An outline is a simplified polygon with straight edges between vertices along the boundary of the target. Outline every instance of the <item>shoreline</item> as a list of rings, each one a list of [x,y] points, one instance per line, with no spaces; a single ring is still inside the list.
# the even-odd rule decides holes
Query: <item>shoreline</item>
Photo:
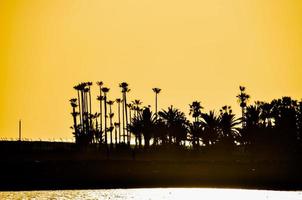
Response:
[[[271,152],[245,153],[219,151],[215,152],[172,149],[161,150],[151,149],[114,149],[108,153],[102,149],[94,148],[83,151],[75,149],[75,144],[56,143],[24,143],[22,147],[16,143],[7,143],[0,145],[0,191],[47,190],[60,189],[106,189],[129,188],[155,188],[178,187],[225,188],[250,189],[257,189],[289,191],[302,190],[302,158],[299,153],[291,154],[284,154]]]
[[[103,160],[101,161],[54,161],[38,162],[0,163],[1,167],[5,172],[0,174],[0,191],[44,190],[81,189],[106,189],[129,188],[188,187],[217,188],[256,189],[289,191],[302,190],[302,176],[299,170],[302,166],[302,163],[296,163],[294,168],[293,163],[271,164],[255,164],[252,169],[250,165],[243,164],[225,163],[197,163],[170,161],[121,161]]]

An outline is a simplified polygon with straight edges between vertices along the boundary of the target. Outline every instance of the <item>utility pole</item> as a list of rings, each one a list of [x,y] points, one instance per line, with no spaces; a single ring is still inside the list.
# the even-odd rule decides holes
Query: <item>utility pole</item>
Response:
[[[21,138],[21,134],[22,128],[21,130],[22,123],[21,125],[21,120],[19,120],[19,141],[21,141],[22,137]]]

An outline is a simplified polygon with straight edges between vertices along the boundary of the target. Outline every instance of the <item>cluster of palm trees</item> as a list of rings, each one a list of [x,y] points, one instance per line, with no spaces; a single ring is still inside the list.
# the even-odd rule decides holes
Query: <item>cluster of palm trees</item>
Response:
[[[130,127],[131,121],[142,113],[143,109],[141,106],[142,102],[140,100],[136,99],[129,103],[127,103],[127,93],[131,91],[129,88],[129,84],[125,82],[120,83],[119,86],[121,89],[122,97],[115,100],[108,100],[108,95],[110,88],[104,86],[103,81],[95,82],[99,88],[99,95],[96,97],[99,102],[99,111],[92,114],[92,107],[91,90],[92,82],[83,82],[73,87],[77,92],[77,98],[70,99],[70,103],[72,107],[73,124],[72,128],[76,141],[76,143],[84,145],[95,143],[103,144],[113,146],[119,144],[125,144],[130,145],[131,141],[131,132]],[[114,113],[112,107],[115,102],[117,105],[117,122],[113,122]],[[157,111],[157,95],[160,93],[161,89],[157,88],[153,88],[156,98],[156,113]]]
[[[99,111],[93,114],[91,106],[91,95],[90,91],[92,83],[87,81],[86,83],[81,83],[74,87],[78,93],[78,98],[71,99],[72,113],[74,124],[72,128],[77,143],[82,144],[98,143],[103,144],[108,147],[115,147],[121,144],[127,145],[134,144],[137,148],[153,146],[191,146],[195,148],[215,146],[232,147],[237,145],[252,146],[260,144],[265,145],[269,145],[273,144],[289,146],[301,145],[302,137],[302,103],[287,97],[275,100],[270,103],[256,101],[254,104],[248,105],[248,101],[251,97],[246,92],[246,88],[242,86],[239,87],[239,93],[236,97],[242,110],[242,116],[237,119],[230,106],[223,106],[217,113],[213,110],[209,111],[208,113],[204,112],[200,101],[193,101],[189,106],[189,115],[194,119],[190,121],[183,112],[178,109],[171,106],[164,110],[158,111],[158,95],[161,91],[160,87],[152,89],[155,94],[155,106],[154,113],[150,110],[150,106],[143,107],[141,101],[137,99],[127,104],[127,93],[130,92],[129,85],[125,82],[120,83],[122,97],[118,98],[114,101],[107,99],[109,88],[103,86],[103,82],[97,82],[99,89],[99,95],[97,99],[99,102]],[[112,106],[116,102],[117,106],[117,121],[113,123],[113,117]]]

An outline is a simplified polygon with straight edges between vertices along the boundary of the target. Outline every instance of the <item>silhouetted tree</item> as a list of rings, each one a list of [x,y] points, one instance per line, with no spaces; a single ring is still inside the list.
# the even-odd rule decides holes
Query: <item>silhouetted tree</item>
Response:
[[[72,99],[70,99],[70,103],[72,107],[72,113],[71,113],[73,117],[73,123],[74,123],[73,127],[74,133],[73,133],[75,137],[76,143],[79,143],[79,135],[80,137],[78,129],[77,121],[76,117],[80,114],[77,112],[76,113],[76,108],[78,105],[76,103],[77,99],[75,98]]]
[[[167,111],[163,110],[158,113],[159,115],[165,123],[167,127],[168,133],[169,143],[172,144],[173,142],[177,145],[180,145],[181,141],[186,141],[187,137],[188,126],[188,122],[185,116],[185,114],[177,109],[173,108],[173,106],[169,106]]]
[[[240,106],[242,110],[242,126],[244,129],[245,125],[245,111],[247,104],[247,102],[250,97],[245,91],[247,89],[243,86],[239,86],[240,92],[236,97],[238,98],[238,102],[240,103]]]
[[[222,143],[222,144],[227,146],[226,148],[233,146],[236,138],[237,137],[239,136],[238,126],[241,122],[240,120],[235,118],[235,116],[232,112],[232,110],[230,106],[223,106],[221,110],[220,111],[219,121],[220,133],[220,140]]]
[[[216,116],[214,111],[210,111],[209,113],[202,113],[202,117],[204,129],[202,136],[202,140],[205,145],[208,146],[211,144],[212,145],[216,143],[219,137],[220,123],[220,118],[217,116]]]
[[[126,93],[130,92],[130,89],[128,88],[129,84],[125,82],[123,82],[119,84],[119,86],[122,90],[123,98],[123,109],[125,112],[125,123],[123,122],[123,135],[125,135],[125,132],[124,131],[126,131],[127,140],[127,144],[130,145],[130,139],[127,129],[128,125],[128,121],[127,104],[127,97]]]
[[[100,136],[100,141],[99,141],[101,144],[102,140],[102,134],[103,130],[102,128],[103,124],[102,117],[102,100],[103,102],[102,89],[103,83],[104,82],[100,81],[98,82],[97,83],[98,87],[99,85],[99,95],[97,99],[99,101],[100,117],[100,129],[99,134],[100,134],[99,138]]]
[[[103,86],[102,91],[104,94],[104,116],[105,120],[104,127],[104,132],[105,142],[106,146],[108,144],[107,135],[107,93],[108,93],[110,89],[106,87],[104,87]]]
[[[193,146],[199,146],[199,139],[201,138],[202,130],[201,124],[199,120],[200,117],[202,113],[201,114],[201,110],[203,107],[201,106],[201,102],[197,101],[193,101],[192,104],[189,105],[190,109],[189,111],[189,115],[193,115],[192,116],[194,119],[194,121],[192,125],[190,125],[190,129],[189,130],[191,131],[192,139]]]
[[[152,89],[155,94],[155,115],[157,120],[158,116],[158,111],[157,113],[158,105],[158,95],[161,91],[161,89],[159,88],[152,88]]]
[[[118,123],[119,137],[119,144],[121,141],[121,126],[120,111],[120,105],[122,102],[123,101],[119,98],[117,98],[116,101],[118,105]]]
[[[114,115],[114,113],[112,113],[112,106],[114,103],[114,101],[108,100],[110,101],[107,101],[108,106],[109,104],[109,113],[110,125],[109,129],[110,133],[110,145],[112,149],[113,143],[113,136],[112,131],[113,133],[113,128],[114,128],[112,119]]]

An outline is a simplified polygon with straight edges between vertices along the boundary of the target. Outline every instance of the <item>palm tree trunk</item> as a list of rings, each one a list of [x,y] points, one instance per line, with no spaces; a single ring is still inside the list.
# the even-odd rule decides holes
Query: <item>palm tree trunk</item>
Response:
[[[117,138],[117,128],[115,126],[115,148],[118,143]]]
[[[101,85],[100,87],[100,141],[99,141],[101,144],[102,140],[102,100],[103,102],[102,98],[102,94]]]
[[[111,149],[113,145],[113,141],[112,126],[113,126],[112,121],[112,116],[111,118],[112,111],[112,107],[113,106],[109,105],[110,113],[110,145]]]
[[[155,109],[156,119],[157,121],[157,93],[155,93]]]
[[[125,110],[125,118],[126,126],[125,124],[126,128],[125,126],[126,130],[127,140],[127,144],[130,145],[130,140],[128,130],[127,131],[128,125],[128,117],[127,113],[128,115],[127,110],[127,106],[126,91],[124,94],[124,98],[125,102],[124,100]]]
[[[104,98],[104,110],[105,108],[104,116],[105,120],[104,127],[104,131],[105,141],[106,147],[108,145],[107,136],[107,98],[105,93]]]
[[[120,144],[121,136],[121,129],[120,131],[121,127],[120,116],[120,103],[118,103],[118,116],[119,130],[119,142]]]
[[[125,105],[123,102],[122,111],[123,111],[122,115],[123,113],[122,117],[123,121],[123,143],[126,143],[125,134]],[[124,103],[124,94],[123,96],[123,101]]]
[[[82,114],[81,123],[82,129],[84,132],[84,116],[85,118],[84,113],[84,103],[85,105],[84,101],[84,97],[82,89],[81,92],[81,103],[82,101],[81,107],[82,105],[81,110],[81,116]]]
[[[77,90],[78,96],[78,104],[79,110],[80,120],[80,124],[82,120],[81,106],[80,95],[79,90]]]
[[[92,109],[91,104],[92,106],[91,101],[91,96],[90,85],[89,87],[89,117],[90,115],[89,120],[89,127],[93,126],[92,125],[92,120],[91,116],[92,112]]]
[[[84,93],[85,101],[85,107],[86,105],[85,109],[86,121],[85,125],[86,123],[86,131],[89,141],[90,144],[90,137],[89,124],[89,120],[88,107],[87,92]]]

